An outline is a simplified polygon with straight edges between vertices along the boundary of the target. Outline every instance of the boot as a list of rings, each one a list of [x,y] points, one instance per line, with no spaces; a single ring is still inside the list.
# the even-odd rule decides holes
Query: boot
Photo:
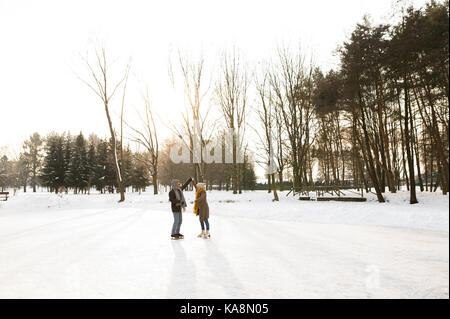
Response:
[[[203,238],[208,239],[210,238],[210,231],[208,230],[207,229]]]
[[[203,229],[201,232],[197,237],[200,238],[204,238],[205,234],[205,232]]]

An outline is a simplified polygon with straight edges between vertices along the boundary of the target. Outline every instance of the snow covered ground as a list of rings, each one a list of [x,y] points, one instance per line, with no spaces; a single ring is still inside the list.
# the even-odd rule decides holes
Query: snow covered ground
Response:
[[[367,203],[321,202],[306,202],[282,195],[279,203],[274,203],[266,192],[250,192],[239,195],[223,192],[207,192],[211,211],[211,240],[195,238],[200,230],[198,219],[191,213],[192,203],[183,217],[182,233],[186,235],[183,241],[173,241],[169,239],[172,217],[166,194],[127,194],[126,203],[117,204],[118,195],[58,195],[46,193],[20,193],[6,202],[0,202],[0,298],[449,298],[449,197],[438,194],[418,194],[420,204],[411,206],[406,192],[387,196],[389,203],[378,204],[371,195]],[[188,202],[192,201],[194,192],[185,192]]]

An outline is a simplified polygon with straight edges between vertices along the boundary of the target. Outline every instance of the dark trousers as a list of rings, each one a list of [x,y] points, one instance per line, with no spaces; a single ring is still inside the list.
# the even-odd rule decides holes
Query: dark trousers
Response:
[[[174,212],[173,211],[174,221],[172,229],[172,235],[179,234],[180,234],[180,229],[182,222],[182,213],[180,212]]]
[[[210,228],[208,219],[206,219],[203,221],[200,220],[201,227],[202,231],[203,229],[204,231],[206,226],[206,230],[209,230]]]

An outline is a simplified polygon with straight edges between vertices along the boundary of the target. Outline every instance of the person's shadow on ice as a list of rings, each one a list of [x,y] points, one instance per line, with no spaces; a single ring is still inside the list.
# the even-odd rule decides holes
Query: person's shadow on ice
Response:
[[[208,256],[207,261],[208,266],[211,270],[211,271],[217,275],[222,288],[226,294],[225,298],[247,298],[249,297],[241,283],[234,273],[227,258],[221,253],[219,247],[212,241],[206,240],[205,244]]]
[[[167,293],[167,298],[195,298],[196,294],[196,289],[195,285],[196,277],[196,271],[195,266],[192,262],[188,260],[182,242],[176,241],[171,241],[174,256],[172,268],[170,274],[171,274],[171,278]]]

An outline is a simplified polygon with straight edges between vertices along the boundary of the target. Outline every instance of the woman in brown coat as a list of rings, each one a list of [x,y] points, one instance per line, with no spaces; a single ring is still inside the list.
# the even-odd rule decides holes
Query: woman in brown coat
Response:
[[[204,182],[195,184],[196,189],[196,193],[194,205],[194,212],[199,218],[201,226],[202,232],[197,236],[200,238],[210,238],[210,228],[208,218],[209,220],[209,207],[207,201],[207,197]]]

